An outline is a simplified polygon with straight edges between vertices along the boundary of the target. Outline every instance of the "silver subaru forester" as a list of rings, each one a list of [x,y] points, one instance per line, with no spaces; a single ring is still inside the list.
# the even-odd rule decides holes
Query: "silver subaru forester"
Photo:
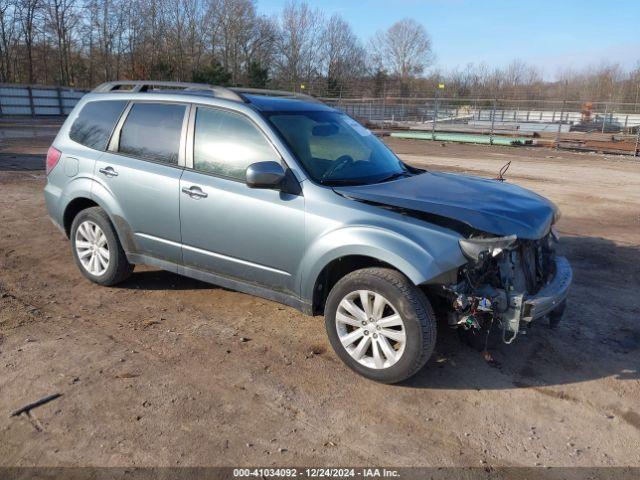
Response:
[[[68,117],[47,154],[45,198],[50,217],[71,241],[73,258],[85,278],[107,287],[127,280],[136,264],[145,264],[290,305],[309,315],[324,315],[328,337],[338,356],[352,369],[368,378],[387,383],[399,382],[417,373],[430,357],[436,340],[436,315],[471,339],[488,339],[492,331],[508,344],[533,321],[545,316],[554,327],[563,313],[573,273],[566,259],[554,254],[558,237],[553,226],[560,213],[552,202],[525,189],[500,181],[417,169],[403,163],[372,133],[350,117],[307,96],[275,91],[226,88],[184,83],[128,81],[103,84],[82,99]]]

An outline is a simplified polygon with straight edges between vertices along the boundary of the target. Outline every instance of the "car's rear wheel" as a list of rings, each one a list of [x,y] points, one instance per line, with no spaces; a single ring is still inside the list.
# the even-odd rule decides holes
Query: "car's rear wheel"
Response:
[[[72,224],[70,233],[73,255],[78,267],[85,277],[96,283],[107,286],[114,285],[128,278],[133,270],[133,266],[128,261],[109,218],[105,211],[99,207],[93,207],[81,211],[75,218]]]
[[[330,342],[339,357],[352,369],[368,378],[385,383],[397,383],[415,374],[422,368],[433,352],[436,336],[435,318],[427,298],[406,276],[394,270],[383,268],[367,268],[350,273],[337,282],[329,294],[325,308],[325,322]]]

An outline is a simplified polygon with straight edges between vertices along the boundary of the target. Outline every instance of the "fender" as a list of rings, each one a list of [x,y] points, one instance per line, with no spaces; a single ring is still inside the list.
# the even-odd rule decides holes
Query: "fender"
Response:
[[[108,215],[115,228],[123,248],[126,253],[137,253],[137,249],[133,233],[128,223],[125,219],[126,218],[122,208],[116,197],[103,183],[94,180],[92,182],[91,194],[90,198],[98,204]]]
[[[82,198],[80,197],[91,199],[91,190],[93,182],[92,178],[86,175],[79,175],[70,179],[64,189],[63,202],[61,212],[65,211],[70,202],[77,198]]]
[[[422,245],[407,237],[382,228],[361,226],[350,226],[334,230],[321,237],[308,248],[302,261],[299,273],[301,280],[301,299],[312,300],[316,281],[325,266],[332,261],[348,255],[368,256],[390,264],[404,274],[416,285],[424,283],[453,268],[457,268],[467,262],[459,249],[457,241],[453,241],[449,234],[441,234],[443,238],[434,237],[430,239],[430,246]]]

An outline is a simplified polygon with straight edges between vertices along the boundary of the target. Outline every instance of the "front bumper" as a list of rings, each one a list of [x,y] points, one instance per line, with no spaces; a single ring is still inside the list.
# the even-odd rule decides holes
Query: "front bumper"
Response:
[[[521,320],[529,322],[547,315],[554,310],[566,299],[572,280],[572,270],[568,260],[564,257],[556,257],[555,262],[556,268],[556,272],[553,280],[539,291],[536,295],[529,297],[523,302]]]

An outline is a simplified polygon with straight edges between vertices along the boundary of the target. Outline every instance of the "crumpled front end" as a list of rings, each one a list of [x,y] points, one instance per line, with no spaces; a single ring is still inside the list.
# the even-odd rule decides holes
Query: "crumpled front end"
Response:
[[[450,326],[466,329],[489,329],[500,326],[504,343],[511,343],[524,326],[537,319],[547,316],[561,316],[572,279],[572,271],[567,259],[556,255],[557,234],[552,230],[539,240],[522,240],[514,236],[502,237],[479,237],[460,240],[460,246],[469,262],[458,270],[457,283],[444,287],[452,307],[449,316]]]

